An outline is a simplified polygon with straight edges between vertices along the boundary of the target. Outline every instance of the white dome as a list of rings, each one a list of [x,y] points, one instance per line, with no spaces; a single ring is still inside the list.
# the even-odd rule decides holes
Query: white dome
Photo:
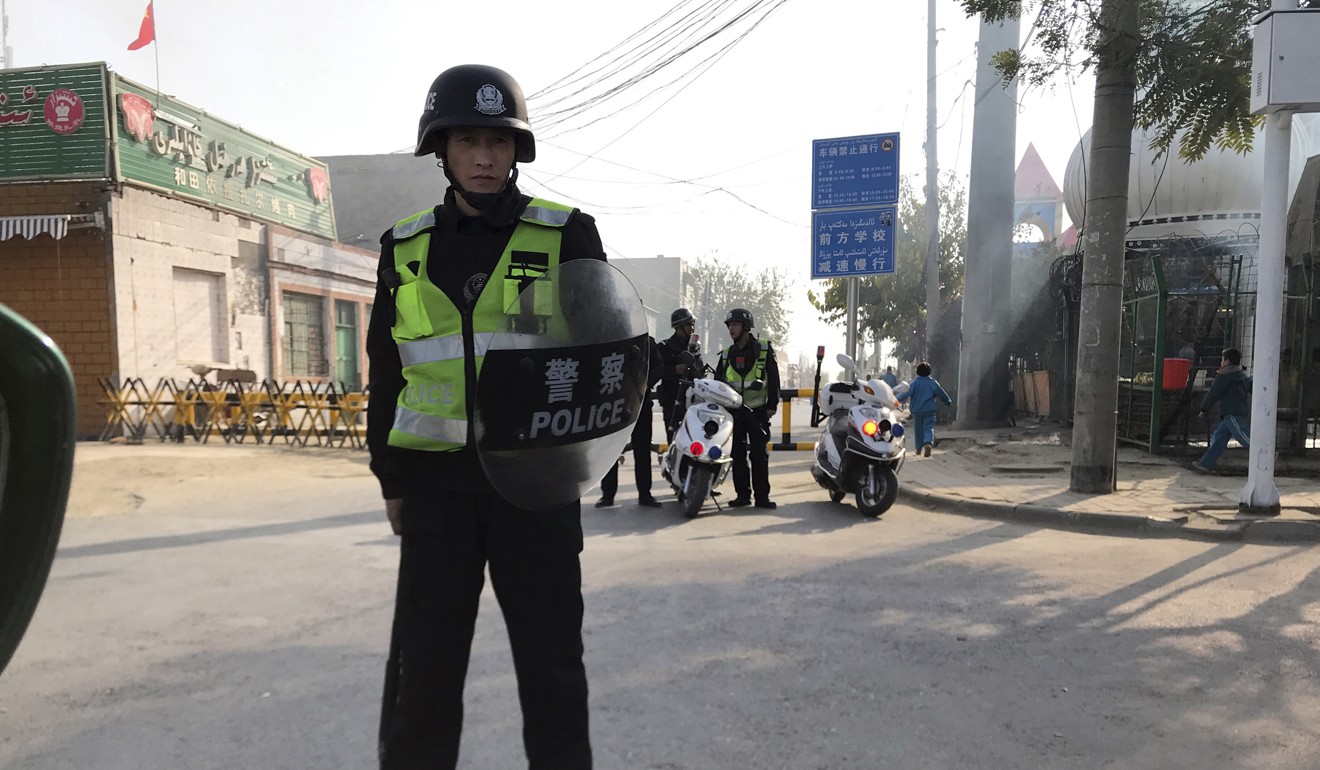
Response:
[[[1189,164],[1179,159],[1177,139],[1166,155],[1157,160],[1155,152],[1149,148],[1151,133],[1139,129],[1133,131],[1128,203],[1129,239],[1150,238],[1168,235],[1210,235],[1239,230],[1244,215],[1254,226],[1261,209],[1262,160],[1258,151],[1244,155],[1211,147],[1202,160]],[[1289,200],[1300,178],[1306,159],[1320,151],[1315,138],[1320,139],[1320,115],[1315,114],[1298,114],[1293,119],[1290,165]],[[1091,135],[1089,129],[1072,153],[1065,173],[1063,189],[1066,210],[1073,223],[1083,222],[1086,194],[1086,182],[1083,159],[1089,154]],[[1170,217],[1199,217],[1191,222],[1152,222]],[[1204,216],[1230,215],[1226,221],[1203,221]],[[1258,150],[1263,142],[1262,132],[1258,132],[1253,146]]]

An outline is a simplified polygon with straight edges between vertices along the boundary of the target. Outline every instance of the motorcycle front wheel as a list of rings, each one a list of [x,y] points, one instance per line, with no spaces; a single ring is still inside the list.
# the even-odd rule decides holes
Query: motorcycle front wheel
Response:
[[[686,518],[691,519],[697,516],[705,501],[710,495],[713,474],[711,469],[704,465],[694,464],[690,471],[686,491],[683,496],[684,514]]]
[[[874,484],[870,483],[870,474],[859,479],[856,495],[856,504],[861,513],[866,517],[875,518],[887,511],[895,502],[899,490],[895,472],[889,466],[877,466],[870,470],[874,477]]]

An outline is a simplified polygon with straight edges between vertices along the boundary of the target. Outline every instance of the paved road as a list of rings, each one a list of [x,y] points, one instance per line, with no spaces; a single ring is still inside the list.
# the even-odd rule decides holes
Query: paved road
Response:
[[[1126,538],[1050,530],[898,507],[877,522],[825,501],[804,471],[805,454],[775,453],[777,511],[712,515],[685,522],[673,504],[658,512],[628,505],[627,472],[619,509],[585,510],[586,643],[598,768],[684,770],[719,768],[1318,768],[1320,553],[1315,548]],[[289,768],[370,768],[397,553],[360,457],[246,449],[142,447],[80,461],[76,505],[48,591],[25,643],[0,681],[0,768]],[[468,686],[464,768],[520,767],[519,717],[506,639],[492,596],[484,598]]]

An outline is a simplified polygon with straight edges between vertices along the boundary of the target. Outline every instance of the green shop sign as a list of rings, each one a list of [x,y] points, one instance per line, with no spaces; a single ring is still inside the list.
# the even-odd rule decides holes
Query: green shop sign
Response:
[[[118,119],[115,123],[117,165],[120,178],[172,196],[194,200],[255,218],[332,239],[336,237],[328,171],[325,163],[297,154],[192,107],[114,75],[112,97]]]
[[[0,181],[63,179],[108,179],[109,175],[107,146],[109,133],[106,104],[107,73],[103,64],[0,70]]]

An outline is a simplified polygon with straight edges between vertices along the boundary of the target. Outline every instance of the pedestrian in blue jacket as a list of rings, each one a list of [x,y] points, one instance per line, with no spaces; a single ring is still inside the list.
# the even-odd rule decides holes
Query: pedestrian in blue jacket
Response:
[[[939,403],[951,405],[951,399],[938,382],[931,377],[932,369],[929,364],[923,362],[916,367],[917,376],[903,395],[898,398],[900,402],[910,402],[909,410],[914,419],[914,430],[916,438],[916,451],[929,457],[934,439],[935,419]]]
[[[1227,447],[1230,437],[1235,439],[1244,447],[1250,447],[1250,435],[1248,421],[1252,379],[1241,367],[1241,352],[1233,347],[1222,351],[1221,366],[1217,371],[1210,389],[1200,406],[1201,416],[1218,402],[1221,419],[1210,440],[1207,449],[1201,458],[1192,465],[1197,472],[1208,473],[1212,472],[1220,456]]]

